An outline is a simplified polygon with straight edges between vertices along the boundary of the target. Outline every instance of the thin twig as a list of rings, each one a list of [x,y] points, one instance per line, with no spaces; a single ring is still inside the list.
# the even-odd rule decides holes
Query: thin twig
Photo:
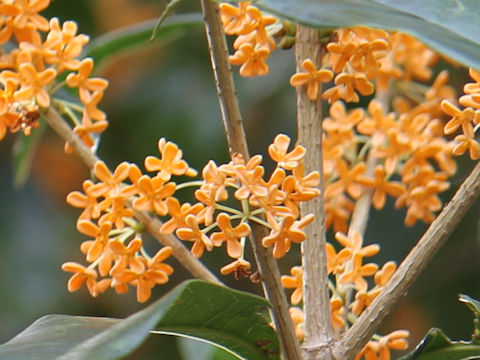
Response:
[[[320,170],[320,187],[321,195],[314,199],[301,204],[300,208],[302,215],[313,213],[315,217],[314,222],[304,229],[308,237],[302,244],[303,291],[305,320],[304,324],[305,334],[305,340],[302,346],[305,359],[316,359],[320,356],[324,359],[331,359],[329,352],[334,335],[331,319],[325,247],[326,240],[324,195],[323,194],[324,184],[322,146],[322,115],[321,98],[313,103],[308,97],[304,87],[297,87],[297,112],[298,142],[308,148],[304,163],[306,173],[316,170]],[[297,25],[295,52],[297,71],[300,71],[301,63],[308,58],[317,64],[321,62],[321,47],[317,30]]]
[[[160,16],[152,32],[152,34],[150,38],[149,39],[150,42],[154,42],[155,38],[157,35],[159,31],[161,26],[165,20],[171,12],[182,0],[173,0],[168,3],[168,4]]]
[[[160,233],[159,230],[162,224],[158,219],[152,218],[145,212],[138,211],[132,208],[130,201],[127,205],[133,210],[137,219],[144,224],[147,230],[162,244],[166,246],[171,246],[173,250],[172,254],[194,277],[208,281],[217,283],[221,283],[198,259],[194,257],[180,241],[172,235],[165,235]],[[44,115],[48,123],[61,138],[67,142],[74,148],[76,153],[91,170],[96,162],[100,160],[81,140],[71,129],[60,115],[54,108],[50,107]]]
[[[415,281],[438,250],[444,243],[468,210],[480,195],[480,162],[465,180],[449,203],[444,208],[414,248],[409,253],[380,294],[374,301],[362,314],[349,330],[345,333],[340,342],[336,343],[334,347],[334,353],[338,359],[353,359],[363,346],[371,337],[379,325],[390,312],[399,299],[404,296],[409,288]]]
[[[219,15],[219,9],[218,4],[210,0],[201,0],[210,54],[224,126],[230,154],[241,153],[246,160],[249,156],[248,148],[242,119],[234,85],[230,65],[228,61],[228,51],[225,37]],[[300,348],[289,313],[287,300],[280,279],[280,274],[275,260],[271,254],[271,250],[263,247],[260,240],[267,235],[265,227],[253,226],[252,246],[260,273],[266,296],[272,304],[274,322],[279,336],[283,354],[287,360],[301,360]]]
[[[212,1],[206,0],[201,0],[202,5],[210,55],[213,69],[223,122],[228,143],[230,154],[239,153],[243,155],[246,160],[249,156],[243,122],[233,80],[231,67],[228,60],[228,50],[226,40],[219,17],[219,9],[217,4]]]

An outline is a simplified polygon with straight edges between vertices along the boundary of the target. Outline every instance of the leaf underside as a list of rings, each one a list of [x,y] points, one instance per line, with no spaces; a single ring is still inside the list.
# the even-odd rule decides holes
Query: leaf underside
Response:
[[[480,69],[480,7],[477,0],[342,0],[258,0],[254,4],[264,10],[289,20],[312,27],[332,29],[362,25],[389,30],[398,30],[414,36],[441,54],[466,66]]]
[[[118,359],[132,352],[152,333],[170,334],[188,337],[211,343],[230,352],[241,359],[256,360],[279,360],[279,345],[275,332],[262,315],[258,314],[259,309],[269,306],[268,302],[263,298],[199,280],[190,280],[181,284],[166,295],[142,310],[123,320],[107,318],[60,315],[49,315],[41,318],[11,340],[0,346],[0,360],[93,359],[99,360],[108,359]]]

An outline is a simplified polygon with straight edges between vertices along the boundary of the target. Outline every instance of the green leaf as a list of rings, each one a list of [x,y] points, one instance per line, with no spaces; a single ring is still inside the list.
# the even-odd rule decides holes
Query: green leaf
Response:
[[[158,20],[152,20],[150,21],[142,22],[126,28],[115,30],[97,38],[86,48],[84,57],[92,57],[97,65],[109,59],[113,56],[126,51],[131,51],[140,47],[151,46],[149,39]],[[201,14],[196,13],[194,14],[189,14],[175,15],[171,16],[163,23],[161,28],[157,30],[155,39],[160,39],[164,40],[169,39],[173,36],[179,34],[185,29],[197,27],[203,24]]]
[[[335,28],[362,25],[391,30],[398,30],[414,36],[440,53],[465,65],[480,69],[480,8],[477,0],[359,0],[258,0],[254,4],[267,11],[289,20],[313,27],[320,28]]]
[[[475,328],[472,341],[468,342],[464,341],[452,341],[439,329],[434,328],[430,330],[414,351],[399,360],[467,360],[480,359],[480,333],[479,329],[480,303],[466,295],[459,295],[459,301],[466,304],[474,314],[475,318],[474,322]]]
[[[60,315],[48,315],[39,319],[22,332],[6,343],[0,346],[0,360],[35,360],[56,359],[58,356],[67,352],[76,345],[83,342],[107,329],[112,325],[117,323],[121,320],[115,319]]]
[[[439,329],[434,328],[429,331],[425,337],[412,353],[402,357],[398,360],[457,360],[480,359],[480,344],[472,342],[457,341],[457,342],[452,341]]]
[[[257,312],[263,307],[269,306],[268,302],[263,298],[199,280],[191,280],[181,284],[163,297],[142,310],[123,320],[106,318],[83,317],[62,315],[49,315],[38,320],[25,330],[8,342],[0,346],[0,360],[35,360],[46,359],[69,360],[94,359],[98,360],[109,359],[118,359],[130,353],[146,339],[152,329],[156,329],[158,333],[184,336],[211,343],[227,350],[242,359],[255,360],[279,360],[279,347],[275,332]]]
[[[265,299],[246,293],[213,285],[207,283],[196,281],[189,290],[184,292],[184,296],[178,298],[174,307],[158,322],[154,333],[184,336],[194,338],[211,343],[242,358],[250,360],[257,359],[279,359],[279,352],[278,343],[274,331],[266,322],[264,318],[256,313],[259,307],[265,307],[269,305]]]
[[[14,177],[13,182],[15,187],[18,188],[22,187],[28,179],[30,173],[33,157],[47,126],[45,121],[39,121],[39,128],[32,130],[31,134],[27,136],[21,133],[18,133],[12,149],[13,157],[13,161]]]

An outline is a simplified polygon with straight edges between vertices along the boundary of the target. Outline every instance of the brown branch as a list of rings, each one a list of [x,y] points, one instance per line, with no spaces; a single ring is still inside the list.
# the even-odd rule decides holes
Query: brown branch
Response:
[[[471,206],[480,195],[480,162],[465,180],[449,203],[444,208],[422,237],[418,243],[410,252],[381,293],[344,335],[340,341],[334,345],[334,353],[338,359],[353,359],[374,333],[376,329],[398,301],[404,295],[449,236]]]
[[[196,258],[188,250],[181,242],[172,235],[165,235],[160,233],[159,230],[162,224],[158,219],[152,218],[145,212],[141,212],[133,209],[130,202],[127,205],[133,210],[137,219],[145,225],[147,230],[162,244],[166,246],[171,246],[173,250],[172,255],[195,277],[211,282],[220,283],[220,281]],[[81,140],[71,129],[61,116],[54,108],[50,107],[45,114],[48,123],[61,138],[67,142],[74,148],[76,153],[91,170],[95,163],[100,160]]]
[[[218,4],[210,0],[201,0],[210,54],[224,126],[230,154],[241,153],[247,160],[249,156],[248,148],[242,119],[234,85],[230,65],[228,61],[228,50],[225,37],[219,15],[219,9]],[[272,304],[275,326],[278,332],[283,353],[286,359],[293,360],[301,359],[300,347],[296,338],[292,322],[289,314],[287,300],[280,279],[280,274],[275,260],[271,254],[271,250],[263,247],[261,243],[262,238],[267,235],[265,227],[253,226],[253,234],[251,241],[255,257],[261,276],[266,296]]]
[[[233,80],[231,67],[228,58],[228,50],[225,36],[223,31],[223,27],[220,21],[218,4],[210,0],[201,0],[212,67],[214,75],[223,123],[229,148],[230,154],[239,153],[243,155],[246,160],[249,156],[243,122]]]
[[[304,87],[297,87],[297,112],[298,142],[308,148],[304,163],[306,173],[316,170],[320,170],[320,187],[321,195],[314,199],[301,204],[300,208],[302,215],[313,213],[315,217],[314,222],[304,229],[308,237],[302,244],[303,293],[304,297],[305,328],[305,340],[302,346],[305,359],[316,359],[320,356],[324,359],[332,358],[329,352],[334,336],[334,332],[331,321],[328,281],[325,247],[326,240],[324,195],[323,194],[324,184],[322,146],[322,115],[321,98],[313,103],[308,97]],[[321,47],[317,30],[301,26],[297,26],[295,53],[297,71],[301,71],[301,63],[308,58],[317,64],[321,63]]]

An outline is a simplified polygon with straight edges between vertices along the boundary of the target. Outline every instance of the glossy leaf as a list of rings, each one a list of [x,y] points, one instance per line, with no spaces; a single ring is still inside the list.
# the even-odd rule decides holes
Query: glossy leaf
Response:
[[[24,331],[8,342],[0,346],[0,360],[24,360],[56,359],[61,360],[76,359],[118,359],[130,353],[144,341],[154,328],[156,333],[180,335],[201,340],[225,349],[242,359],[255,360],[272,360],[279,359],[278,350],[278,343],[275,332],[258,312],[263,307],[268,306],[268,302],[263,298],[199,280],[191,280],[181,284],[163,297],[142,310],[123,320],[106,318],[84,317],[61,315],[49,315],[38,320]]]
[[[400,360],[463,360],[480,358],[480,344],[472,342],[456,341],[452,341],[439,329],[434,328],[429,331],[425,337],[412,353],[400,358]]]
[[[115,30],[97,38],[87,47],[84,56],[93,58],[97,66],[111,57],[120,53],[130,51],[143,46],[153,46],[149,40],[151,36],[157,20],[142,22],[126,28]],[[157,31],[155,40],[163,40],[171,38],[172,36],[180,34],[184,30],[190,28],[198,27],[203,24],[201,14],[177,15],[170,16]]]
[[[480,359],[479,317],[480,313],[480,303],[466,295],[460,295],[459,300],[467,305],[472,311],[475,317],[474,322],[475,326],[474,333],[472,337],[472,341],[452,341],[439,329],[434,328],[430,330],[414,351],[399,360],[467,360]]]
[[[31,135],[27,136],[21,133],[18,133],[12,150],[13,158],[14,180],[13,179],[14,186],[18,188],[23,186],[28,179],[30,173],[33,157],[46,128],[46,124],[43,120],[39,122],[40,126],[36,129],[32,129]]]
[[[398,30],[414,36],[440,53],[465,65],[480,69],[480,8],[477,0],[372,0],[259,0],[254,3],[262,9],[289,20],[309,26],[320,28],[335,28],[362,25],[391,30]]]

